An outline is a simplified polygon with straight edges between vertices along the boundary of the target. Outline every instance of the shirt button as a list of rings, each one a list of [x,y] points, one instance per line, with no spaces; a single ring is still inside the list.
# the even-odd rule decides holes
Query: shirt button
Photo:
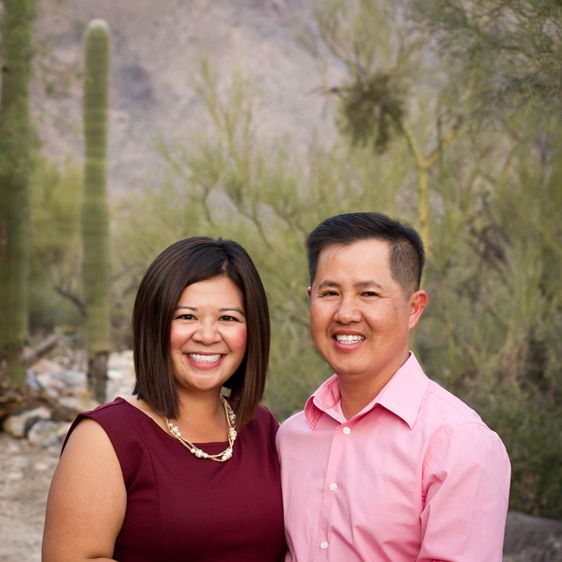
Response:
[[[320,543],[320,547],[322,550],[326,550],[328,547],[328,541],[323,541]]]
[[[336,491],[338,487],[337,483],[333,482],[329,484],[329,489],[332,491]]]
[[[347,426],[346,425],[343,429],[343,433],[346,435],[349,435],[351,432],[351,428]]]

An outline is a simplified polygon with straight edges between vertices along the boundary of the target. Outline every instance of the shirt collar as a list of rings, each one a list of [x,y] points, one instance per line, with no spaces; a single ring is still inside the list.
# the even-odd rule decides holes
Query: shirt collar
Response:
[[[404,420],[412,430],[414,426],[421,402],[429,381],[412,351],[408,359],[373,400],[362,409],[354,418],[361,417],[374,408],[377,404],[382,406]],[[310,426],[314,428],[322,414],[326,413],[341,423],[345,422],[341,408],[340,393],[338,377],[335,373],[328,379],[310,396],[305,405],[304,412]]]

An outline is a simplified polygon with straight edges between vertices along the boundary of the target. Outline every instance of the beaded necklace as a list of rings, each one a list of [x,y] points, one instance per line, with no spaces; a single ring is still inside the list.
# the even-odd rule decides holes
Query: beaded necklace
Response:
[[[236,416],[227,400],[221,395],[220,397],[224,408],[228,429],[228,447],[220,453],[214,454],[209,454],[199,448],[189,441],[182,437],[179,427],[172,424],[168,418],[164,418],[167,427],[171,435],[178,439],[185,448],[198,458],[202,458],[219,462],[224,462],[228,460],[232,457],[234,443],[237,436],[237,432],[235,428],[236,424]]]

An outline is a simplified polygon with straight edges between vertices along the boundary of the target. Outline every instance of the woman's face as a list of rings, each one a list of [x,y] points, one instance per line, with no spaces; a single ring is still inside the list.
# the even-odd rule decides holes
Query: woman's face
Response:
[[[242,294],[229,278],[221,275],[207,280],[191,284],[185,288],[180,297],[171,323],[170,352],[178,392],[200,393],[207,392],[219,392],[224,383],[232,376],[244,358],[247,340],[247,328]]]

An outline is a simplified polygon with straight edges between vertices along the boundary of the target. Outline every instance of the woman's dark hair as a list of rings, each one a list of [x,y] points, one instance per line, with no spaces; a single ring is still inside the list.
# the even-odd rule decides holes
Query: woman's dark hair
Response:
[[[406,292],[410,293],[419,289],[425,260],[424,244],[416,230],[381,213],[369,212],[356,212],[331,216],[318,225],[309,235],[306,242],[310,280],[311,286],[315,278],[319,256],[322,249],[333,244],[350,244],[357,241],[369,239],[375,239],[388,241],[390,245],[390,266],[393,278],[399,283]]]
[[[263,395],[269,357],[270,333],[269,311],[265,291],[255,266],[247,252],[235,241],[203,237],[193,237],[176,242],[164,250],[148,268],[139,286],[133,308],[133,351],[136,381],[133,393],[145,401],[156,411],[165,417],[177,418],[179,411],[179,399],[176,389],[170,353],[171,321],[181,294],[188,285],[220,276],[228,277],[241,292],[244,304],[247,330],[247,345],[244,357],[236,372],[225,382],[224,386],[231,389],[230,397],[237,401],[237,425],[241,426],[251,420]]]

